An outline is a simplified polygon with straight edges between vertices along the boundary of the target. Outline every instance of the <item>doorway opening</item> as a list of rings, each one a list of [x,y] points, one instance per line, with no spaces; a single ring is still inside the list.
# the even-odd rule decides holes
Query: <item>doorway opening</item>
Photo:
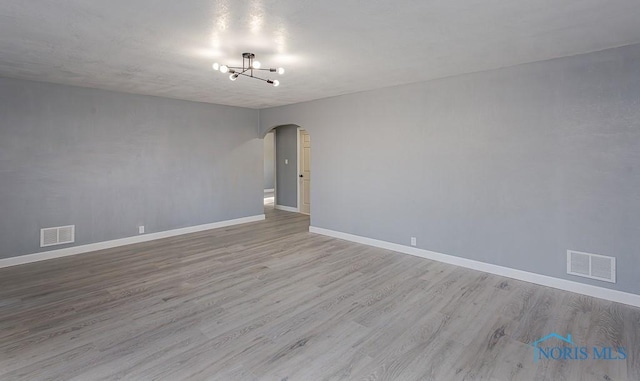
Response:
[[[264,189],[264,207],[310,215],[311,211],[311,139],[308,132],[301,126],[291,124],[278,126],[265,135],[264,160]],[[273,183],[273,190],[269,187]]]

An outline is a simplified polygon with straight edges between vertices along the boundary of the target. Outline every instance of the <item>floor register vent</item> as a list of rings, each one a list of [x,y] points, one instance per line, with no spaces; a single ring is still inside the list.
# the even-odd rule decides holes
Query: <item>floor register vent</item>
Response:
[[[616,282],[616,264],[615,257],[611,257],[575,251],[569,250],[567,252],[567,273],[573,275],[609,282],[614,283]]]
[[[54,227],[41,229],[40,234],[40,246],[43,247],[55,245],[66,244],[75,242],[75,225],[70,225],[68,226]]]

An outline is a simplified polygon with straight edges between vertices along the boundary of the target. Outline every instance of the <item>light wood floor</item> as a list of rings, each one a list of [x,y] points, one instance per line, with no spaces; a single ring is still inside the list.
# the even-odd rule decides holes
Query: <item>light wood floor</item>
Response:
[[[265,221],[37,263],[0,269],[0,380],[298,380],[535,380],[640,380],[640,310],[622,305],[309,233],[307,216],[268,209]],[[579,345],[626,346],[629,358],[623,361],[533,361],[532,342],[551,332],[570,334]]]

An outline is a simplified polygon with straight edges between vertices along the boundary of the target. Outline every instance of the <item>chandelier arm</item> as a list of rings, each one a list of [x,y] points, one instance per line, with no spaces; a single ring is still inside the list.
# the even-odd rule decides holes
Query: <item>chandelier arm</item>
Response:
[[[265,79],[251,75],[242,73],[237,73],[237,74],[251,78],[252,78],[267,82],[270,79]]]
[[[249,68],[233,67],[228,67],[229,69],[229,73],[234,74],[242,75],[249,70],[250,70]],[[235,70],[242,70],[241,72],[237,71]]]

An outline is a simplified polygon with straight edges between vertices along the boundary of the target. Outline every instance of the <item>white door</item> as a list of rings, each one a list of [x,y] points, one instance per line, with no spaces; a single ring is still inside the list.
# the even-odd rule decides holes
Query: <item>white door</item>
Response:
[[[308,133],[304,130],[300,130],[300,134],[299,138],[300,144],[300,163],[299,167],[300,171],[299,176],[299,198],[300,212],[306,214],[310,214],[310,180],[311,182],[310,173],[310,138]]]

